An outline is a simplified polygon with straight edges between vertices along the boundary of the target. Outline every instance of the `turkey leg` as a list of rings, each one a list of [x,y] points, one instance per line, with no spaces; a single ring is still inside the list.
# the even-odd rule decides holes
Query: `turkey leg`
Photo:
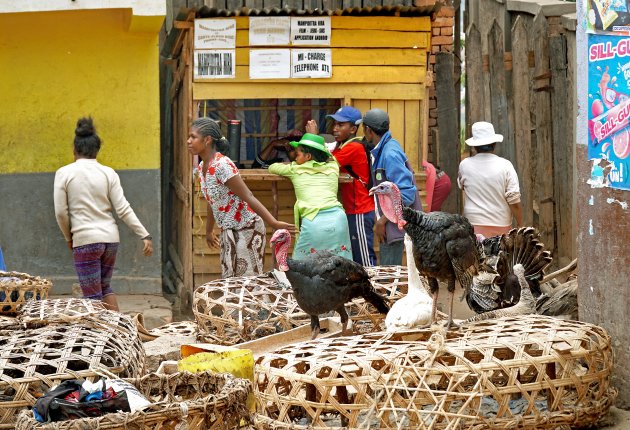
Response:
[[[449,304],[449,313],[448,320],[445,326],[447,330],[451,328],[452,327],[457,328],[459,327],[455,322],[454,324],[452,316],[453,310],[453,305],[455,290],[455,280],[453,279],[448,281]]]
[[[439,286],[438,282],[436,278],[428,277],[429,288],[429,292],[431,293],[433,301],[432,306],[432,311],[431,322],[429,326],[437,321],[436,319],[437,309],[437,302],[439,291]]]
[[[342,329],[341,333],[343,336],[347,336],[352,334],[347,331],[349,318],[344,305],[341,305],[337,310],[336,308],[336,312],[339,313],[342,325]]]
[[[311,340],[313,340],[319,335],[320,331],[320,326],[319,319],[317,315],[311,315],[311,325],[312,335]]]

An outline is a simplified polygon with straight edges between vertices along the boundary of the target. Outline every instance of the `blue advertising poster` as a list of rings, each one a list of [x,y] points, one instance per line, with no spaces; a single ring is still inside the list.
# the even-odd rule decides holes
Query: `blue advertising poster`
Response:
[[[630,34],[630,9],[628,0],[586,0],[587,22],[587,32],[597,33],[602,32],[606,32],[626,35]]]
[[[588,156],[593,162],[589,183],[593,186],[608,187],[629,190],[630,186],[629,164],[630,144],[630,37],[588,34],[589,79],[588,84],[589,95],[588,124],[589,131]]]

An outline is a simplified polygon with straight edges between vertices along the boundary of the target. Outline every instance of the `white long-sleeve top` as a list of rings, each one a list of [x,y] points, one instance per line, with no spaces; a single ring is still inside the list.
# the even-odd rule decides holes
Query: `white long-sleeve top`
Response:
[[[66,240],[72,240],[74,247],[96,243],[119,243],[119,232],[113,213],[114,209],[119,218],[139,237],[143,238],[150,235],[140,222],[124,195],[118,174],[111,168],[100,164],[94,159],[79,159],[74,162],[57,170],[54,182],[54,205],[57,222]]]
[[[517,173],[510,161],[491,153],[479,153],[471,157],[465,159],[459,164],[458,183],[459,188],[463,190],[465,195],[464,214],[473,225],[494,226],[506,227],[512,225],[512,213],[509,205],[520,202],[520,190]]]

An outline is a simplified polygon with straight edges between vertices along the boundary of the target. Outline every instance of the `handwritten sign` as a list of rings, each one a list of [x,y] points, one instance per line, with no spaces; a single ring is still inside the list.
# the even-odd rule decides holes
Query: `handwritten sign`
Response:
[[[290,17],[249,17],[249,42],[251,46],[260,45],[289,45],[290,41]]]
[[[289,78],[291,74],[290,69],[290,63],[291,57],[289,49],[258,49],[254,50],[250,50],[250,58],[249,73],[250,79],[278,79]]]
[[[294,45],[315,45],[330,46],[331,38],[331,17],[291,17],[291,43]]]
[[[236,42],[236,20],[232,19],[195,19],[194,46],[195,49],[226,49],[235,48]]]
[[[332,75],[332,53],[330,49],[294,49],[290,51],[292,56],[291,67],[291,78],[330,78]]]

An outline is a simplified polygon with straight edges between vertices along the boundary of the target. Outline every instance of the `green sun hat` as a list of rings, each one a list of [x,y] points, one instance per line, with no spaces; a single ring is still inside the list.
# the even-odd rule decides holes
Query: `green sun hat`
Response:
[[[324,138],[320,136],[313,134],[309,133],[305,133],[302,137],[298,143],[294,141],[290,142],[291,146],[296,148],[300,145],[311,147],[315,149],[319,150],[330,156],[331,155],[329,151],[326,146]]]

